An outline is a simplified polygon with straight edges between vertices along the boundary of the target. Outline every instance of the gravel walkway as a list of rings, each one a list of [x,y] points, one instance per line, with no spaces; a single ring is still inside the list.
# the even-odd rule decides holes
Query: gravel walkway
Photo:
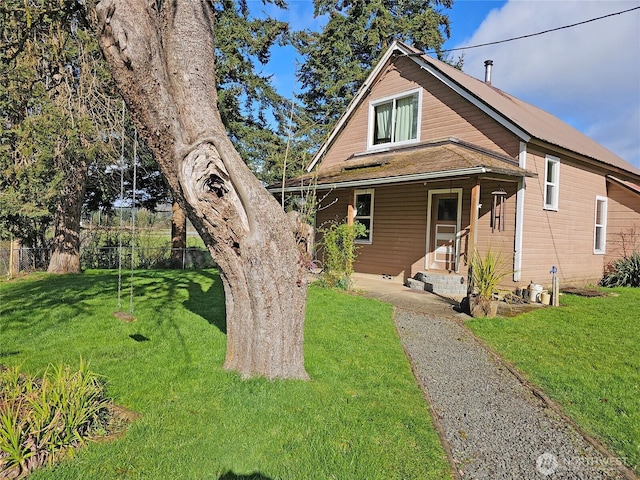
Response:
[[[590,479],[623,479],[613,464],[617,459],[609,459],[601,454],[517,379],[509,370],[500,365],[468,331],[453,320],[396,308],[395,317],[398,332],[442,429],[461,479]]]

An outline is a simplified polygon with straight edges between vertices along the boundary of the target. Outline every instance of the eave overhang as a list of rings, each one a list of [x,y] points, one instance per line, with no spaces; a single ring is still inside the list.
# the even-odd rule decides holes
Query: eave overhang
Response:
[[[308,177],[309,183],[295,186],[288,186],[283,189],[275,186],[267,189],[272,193],[294,193],[304,191],[311,187],[317,190],[328,190],[350,188],[360,188],[401,184],[432,181],[464,177],[483,176],[499,176],[507,178],[511,176],[514,180],[524,177],[533,177],[537,175],[529,172],[517,174],[510,170],[491,167],[481,167],[476,167],[461,169],[406,175],[391,177],[321,183],[313,184],[313,177]]]

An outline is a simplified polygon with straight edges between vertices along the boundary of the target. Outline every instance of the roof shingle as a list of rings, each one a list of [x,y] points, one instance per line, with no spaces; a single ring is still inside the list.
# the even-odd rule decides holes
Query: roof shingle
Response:
[[[310,174],[290,180],[284,186],[293,189],[313,181],[319,188],[341,184],[352,184],[360,182],[369,184],[382,183],[395,183],[405,181],[415,181],[424,178],[435,178],[440,175],[455,176],[455,175],[492,173],[502,175],[519,177],[528,176],[535,176],[535,174],[521,168],[511,159],[497,155],[451,137],[450,139],[394,150],[354,156],[345,161],[328,168],[321,168],[316,175]]]

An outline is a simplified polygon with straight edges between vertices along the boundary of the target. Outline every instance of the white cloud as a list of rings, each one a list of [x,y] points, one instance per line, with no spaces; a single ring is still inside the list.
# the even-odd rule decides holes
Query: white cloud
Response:
[[[484,59],[494,60],[492,84],[526,101],[552,113],[577,128],[640,169],[640,9],[630,12],[539,36],[481,48],[464,50],[464,71],[478,78],[484,78]],[[639,1],[525,1],[511,0],[502,7],[491,11],[477,30],[462,46],[473,45],[520,36],[587,20],[638,6]]]

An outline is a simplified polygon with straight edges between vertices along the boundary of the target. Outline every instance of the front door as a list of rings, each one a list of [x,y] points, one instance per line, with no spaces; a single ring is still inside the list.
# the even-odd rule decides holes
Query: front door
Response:
[[[452,189],[447,191],[437,190],[429,192],[429,212],[428,216],[429,238],[427,253],[427,269],[451,271],[457,271],[458,245],[458,232],[460,227],[461,189]]]

